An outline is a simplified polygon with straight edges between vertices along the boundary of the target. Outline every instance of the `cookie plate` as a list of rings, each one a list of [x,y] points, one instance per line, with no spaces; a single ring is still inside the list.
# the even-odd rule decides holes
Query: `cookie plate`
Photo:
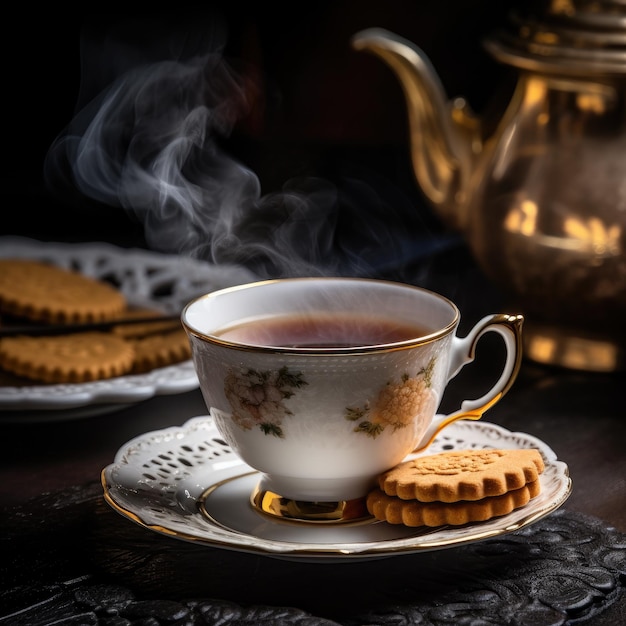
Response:
[[[191,258],[160,254],[138,249],[125,249],[105,243],[68,244],[43,242],[23,237],[0,237],[0,256],[8,258],[26,258],[50,262],[62,267],[75,269],[86,275],[111,281],[120,289],[131,305],[152,307],[171,314],[179,312],[188,301],[210,291],[242,282],[249,277],[241,275],[241,270],[227,267],[217,267]],[[0,382],[0,422],[50,421],[65,420],[111,412],[158,395],[183,393],[198,387],[198,381],[191,360],[179,364],[153,370],[145,374],[124,376],[106,380],[77,384],[15,386],[10,380]]]
[[[457,527],[411,528],[370,520],[351,524],[321,525],[272,519],[253,509],[248,498],[260,476],[235,455],[221,437],[211,416],[199,416],[188,421],[182,426],[147,433],[130,441],[119,450],[112,464],[103,469],[101,477],[105,499],[118,513],[147,529],[182,540],[216,547],[292,560],[339,561],[380,558],[429,550],[436,550],[485,539],[514,531],[537,521],[560,507],[571,493],[571,482],[567,467],[544,442],[528,434],[510,431],[489,422],[459,421],[448,426],[429,447],[427,453],[474,448],[537,448],[545,460],[545,469],[540,478],[542,492],[525,506],[507,515],[484,522]]]

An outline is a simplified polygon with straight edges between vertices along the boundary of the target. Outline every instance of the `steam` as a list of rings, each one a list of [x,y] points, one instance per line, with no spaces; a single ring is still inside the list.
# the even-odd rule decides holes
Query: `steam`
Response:
[[[317,177],[287,180],[281,190],[264,195],[257,175],[221,148],[239,119],[251,110],[255,86],[248,76],[240,75],[223,59],[224,31],[214,27],[209,37],[193,39],[196,46],[204,48],[200,54],[190,54],[181,43],[168,45],[169,58],[145,59],[140,51],[111,38],[97,54],[86,55],[84,81],[95,71],[114,75],[104,88],[82,107],[50,148],[46,161],[46,176],[51,186],[63,175],[64,166],[69,172],[71,182],[83,195],[109,206],[122,207],[143,223],[145,240],[152,249],[203,259],[217,265],[239,265],[259,277],[310,275],[373,275],[385,267],[402,267],[415,251],[407,235],[404,214],[414,209],[397,193],[394,207],[363,179],[346,177],[337,184]]]

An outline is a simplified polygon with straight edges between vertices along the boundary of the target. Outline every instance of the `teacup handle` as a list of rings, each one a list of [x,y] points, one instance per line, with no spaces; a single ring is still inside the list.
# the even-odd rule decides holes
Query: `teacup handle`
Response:
[[[431,424],[414,451],[420,451],[429,445],[440,431],[451,423],[460,419],[479,420],[484,413],[501,399],[511,387],[520,369],[522,358],[522,327],[524,319],[522,315],[495,314],[487,316],[480,320],[464,338],[454,337],[452,341],[450,362],[446,381],[450,380],[456,376],[463,367],[474,360],[476,346],[481,337],[488,332],[497,332],[502,336],[506,349],[506,359],[501,376],[491,389],[478,399],[462,401],[460,410],[449,414],[436,414]]]

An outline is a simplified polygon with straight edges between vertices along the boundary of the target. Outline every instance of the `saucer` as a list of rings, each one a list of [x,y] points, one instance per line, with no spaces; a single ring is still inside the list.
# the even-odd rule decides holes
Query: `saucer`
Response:
[[[534,523],[560,507],[571,493],[571,482],[567,467],[544,442],[528,434],[510,431],[486,421],[458,421],[448,426],[428,448],[428,454],[452,450],[475,448],[537,448],[544,458],[545,470],[540,476],[541,493],[526,505],[506,515],[483,522],[456,527],[411,528],[370,519],[335,525],[320,525],[270,518],[252,507],[249,498],[261,475],[236,456],[222,439],[211,416],[199,416],[189,420],[181,427],[173,427],[144,434],[125,444],[117,453],[113,463],[104,468],[101,478],[106,501],[120,514],[147,529],[178,539],[208,546],[287,559],[315,561],[369,559],[447,548],[509,533]]]

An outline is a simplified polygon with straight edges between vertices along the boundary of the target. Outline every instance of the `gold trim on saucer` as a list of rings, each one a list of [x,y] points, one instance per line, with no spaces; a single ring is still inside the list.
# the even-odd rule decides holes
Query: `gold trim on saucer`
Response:
[[[211,416],[200,416],[187,421],[182,427],[172,427],[146,433],[126,443],[118,452],[113,463],[102,469],[101,478],[105,501],[120,515],[144,528],[169,537],[211,547],[304,562],[334,562],[361,561],[446,548],[498,536],[523,528],[556,510],[566,501],[573,488],[567,467],[545,443],[529,434],[510,431],[485,421],[462,421],[451,424],[445,438],[433,442],[433,452],[449,448],[460,449],[471,447],[531,447],[540,449],[546,462],[546,470],[540,475],[541,493],[529,503],[507,515],[487,521],[455,527],[415,528],[389,524],[370,518],[339,522],[303,522],[264,513],[250,502],[251,495],[259,486],[260,475],[239,460],[223,441]]]

